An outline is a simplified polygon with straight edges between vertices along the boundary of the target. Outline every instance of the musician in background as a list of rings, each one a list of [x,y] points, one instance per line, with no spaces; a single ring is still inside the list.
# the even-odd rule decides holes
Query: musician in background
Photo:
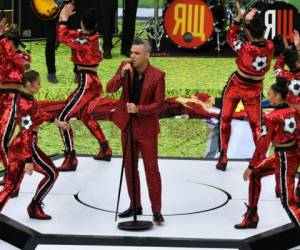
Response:
[[[47,75],[48,82],[54,83],[58,83],[58,80],[56,74],[55,58],[56,42],[56,29],[57,19],[52,19],[50,20],[45,20],[44,23],[44,27],[46,40],[45,53],[46,62],[47,70],[48,74]]]
[[[100,6],[99,10],[100,10],[99,20],[98,23],[100,24],[98,28],[100,32],[103,36],[103,55],[105,59],[111,59],[112,57],[111,53],[112,45],[112,38],[114,31],[116,19],[115,21],[115,15],[117,10],[118,2],[117,0],[100,0],[99,4]]]
[[[125,4],[125,6],[123,16],[122,35],[121,54],[130,57],[130,51],[132,43],[134,38],[135,30],[135,25],[137,10],[138,4],[138,0],[123,0]]]

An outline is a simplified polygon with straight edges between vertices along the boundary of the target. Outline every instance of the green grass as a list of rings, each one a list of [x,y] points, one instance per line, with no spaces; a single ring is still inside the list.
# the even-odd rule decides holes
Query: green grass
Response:
[[[159,57],[152,57],[150,60],[152,64],[160,68],[166,72],[166,96],[189,96],[193,93],[199,91],[208,93],[214,96],[220,96],[223,88],[228,78],[236,68],[234,58],[209,58],[191,57],[187,58]],[[208,128],[204,121],[198,120],[189,120],[165,119],[161,121],[161,133],[159,139],[159,156],[166,156],[189,157],[199,157],[203,155],[206,150],[208,133]],[[57,75],[60,81],[60,84],[51,84],[46,81],[46,68],[44,54],[44,42],[39,41],[26,44],[32,53],[33,58],[32,67],[40,72],[42,79],[42,88],[36,97],[41,100],[64,100],[77,87],[73,80],[73,65],[70,60],[70,49],[62,45],[57,50],[56,57]],[[49,154],[54,154],[63,152],[63,145],[57,129],[53,124],[46,124],[40,127],[39,138],[39,145]],[[75,121],[71,123],[75,131],[75,142],[76,150],[81,153],[96,153],[99,148],[96,141],[80,121]],[[104,89],[107,81],[113,76],[121,61],[128,59],[119,55],[120,47],[119,42],[112,51],[113,59],[109,60],[104,60],[100,65],[98,72],[102,82]],[[101,122],[104,132],[109,140],[115,154],[121,154],[120,141],[120,131],[110,122]],[[270,72],[266,75],[265,88],[265,92],[274,79],[274,75]],[[137,30],[141,29],[142,23],[137,23]]]
[[[189,96],[196,91],[200,91],[208,93],[214,96],[220,96],[223,87],[231,73],[236,69],[234,58],[189,58],[155,57],[150,60],[152,64],[162,69],[166,72],[166,77],[167,97],[176,96]],[[161,133],[159,139],[159,156],[200,157],[206,150],[207,144],[208,128],[206,124],[200,120],[165,119],[160,121],[161,125]],[[64,46],[60,46],[56,55],[57,74],[60,80],[60,84],[51,84],[46,81],[46,70],[44,54],[44,42],[32,42],[27,44],[32,52],[33,59],[32,68],[40,72],[42,79],[42,88],[37,98],[41,100],[63,100],[77,87],[73,82],[73,66],[70,60],[70,49]],[[63,152],[63,144],[57,128],[52,124],[45,124],[40,127],[39,136],[39,146],[48,154],[55,154]],[[96,141],[80,121],[72,121],[71,124],[75,131],[75,142],[76,150],[80,153],[88,153],[93,154],[97,152],[99,148]],[[120,62],[128,59],[118,54],[120,49],[119,44],[112,50],[113,59],[103,61],[100,66],[99,72],[102,82],[105,88],[106,83],[114,74]],[[121,154],[120,141],[120,131],[110,122],[101,122],[101,125],[106,135],[109,140],[115,154]],[[264,91],[265,95],[270,84],[274,82],[274,76],[270,71],[266,76]],[[145,7],[153,7],[153,0],[140,0],[139,5]],[[294,0],[300,9],[300,4],[298,0]],[[138,23],[136,29],[140,29],[142,24]]]
[[[141,7],[148,8],[153,8],[154,4],[154,0],[139,0],[138,4],[140,8]],[[119,7],[122,7],[122,0],[119,0],[118,3],[119,3]],[[160,4],[161,7],[163,4],[163,0],[159,0]]]
[[[223,87],[229,76],[236,69],[235,65],[234,58],[191,58],[153,57],[150,62],[166,72],[166,77],[167,97],[174,96],[188,96],[192,93],[199,91],[206,92],[215,96],[220,96]],[[188,120],[166,119],[161,121],[161,134],[159,140],[159,155],[164,156],[180,156],[199,157],[205,152],[208,129],[205,123],[199,120]],[[76,86],[73,82],[72,64],[70,61],[70,50],[64,46],[60,46],[56,54],[57,64],[57,73],[60,83],[58,84],[51,84],[46,81],[46,67],[44,61],[44,42],[33,42],[27,45],[31,48],[33,59],[32,68],[37,70],[41,73],[42,79],[42,89],[36,98],[52,100],[64,99],[74,90]],[[39,134],[40,138],[39,143],[46,153],[51,154],[59,153],[63,152],[63,145],[56,127],[51,124],[46,124],[41,127]],[[75,121],[71,123],[75,131],[75,141],[77,151],[81,153],[96,153],[98,149],[96,141],[90,134],[88,130],[82,125],[80,121]],[[113,60],[104,60],[100,65],[99,72],[102,82],[105,88],[106,83],[114,74],[120,62],[128,58],[119,55],[119,46],[113,50]],[[107,137],[110,141],[115,154],[121,154],[120,141],[120,133],[116,127],[110,122],[100,122],[103,128]],[[265,90],[274,80],[273,74],[268,73],[265,83]]]
[[[298,8],[299,11],[300,9],[300,1],[298,0],[289,0],[288,2],[292,4],[297,8]]]

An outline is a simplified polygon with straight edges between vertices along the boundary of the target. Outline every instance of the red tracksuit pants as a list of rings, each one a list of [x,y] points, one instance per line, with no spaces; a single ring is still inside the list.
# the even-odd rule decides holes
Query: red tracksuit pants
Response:
[[[102,87],[99,80],[97,74],[91,71],[78,71],[79,81],[78,86],[74,92],[70,95],[66,101],[66,105],[59,115],[57,120],[63,121],[67,121],[73,117],[77,117],[79,112],[81,114],[80,117],[82,121],[87,127],[94,136],[100,141],[104,141],[105,137],[100,126],[97,121],[92,119],[87,111],[89,102],[93,100],[97,97],[102,93]],[[74,150],[73,133],[72,128],[66,130],[59,129],[64,142],[66,153],[68,153]]]
[[[34,171],[35,171],[45,176],[40,182],[36,190],[35,195],[32,200],[38,203],[42,202],[45,197],[49,192],[52,188],[59,174],[59,173],[55,166],[51,160],[37,145],[35,137],[35,141],[32,146],[33,157]],[[8,171],[5,184],[3,189],[0,193],[0,212],[11,197],[11,195],[19,189],[24,176],[25,172],[24,173],[25,162],[19,159],[14,155],[14,151],[13,147],[9,149],[9,160]]]
[[[134,171],[136,183],[135,189],[136,191],[136,203],[137,207],[141,207],[140,180],[139,176],[138,165],[139,153],[141,153],[145,169],[148,190],[153,212],[161,212],[161,178],[158,166],[158,140],[157,135],[150,138],[134,139]],[[131,157],[130,138],[128,138],[127,147],[126,146],[126,133],[122,131],[122,140],[123,152],[125,159],[125,172],[128,191],[131,203],[130,202],[130,207],[133,208],[133,189],[132,180],[131,161]],[[127,148],[127,150],[124,149]]]
[[[275,170],[280,170],[275,168],[275,154],[273,154],[260,163],[258,167],[254,168],[250,177],[249,185],[248,202],[248,203],[251,208],[253,207],[257,207],[260,196],[261,190],[261,180],[262,178],[267,176],[274,175],[275,174]],[[275,187],[276,194],[280,194],[280,185],[279,174],[278,172],[275,176],[276,180],[276,189]]]
[[[281,193],[280,194],[281,202],[283,206],[291,220],[296,226],[300,227],[300,209],[297,208],[295,201],[295,175],[298,167],[299,161],[296,150],[291,151],[277,151],[274,156],[270,157],[261,163],[258,167],[254,168],[250,178],[249,189],[249,207],[257,207],[261,189],[261,178],[265,176],[271,175],[275,173],[276,183],[278,183],[277,192]]]
[[[262,83],[248,83],[242,80],[234,73],[230,78],[228,82],[223,91],[223,100],[220,119],[220,133],[219,144],[221,156],[227,156],[228,144],[230,139],[231,131],[231,123],[234,112],[240,101],[242,101],[247,115],[252,132],[255,145],[258,140],[259,136],[261,121],[261,105]]]
[[[1,157],[3,161],[5,168],[7,168],[8,156],[8,151],[9,143],[11,139],[14,132],[15,126],[15,118],[17,114],[17,108],[19,96],[19,91],[15,90],[5,90],[1,89],[0,92],[0,108],[1,106],[0,115],[0,151]]]

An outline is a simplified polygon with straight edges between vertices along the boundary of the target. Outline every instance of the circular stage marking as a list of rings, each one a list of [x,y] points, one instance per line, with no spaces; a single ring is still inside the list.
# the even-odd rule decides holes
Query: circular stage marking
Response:
[[[202,186],[216,190],[222,193],[226,196],[226,200],[223,202],[210,208],[198,210],[190,211],[191,212],[173,213],[164,213],[164,216],[176,216],[189,215],[203,213],[215,210],[220,208],[226,205],[232,198],[230,194],[226,191],[218,187],[211,185],[208,184],[191,181],[186,181],[186,183],[189,183]],[[95,206],[90,204],[79,197],[80,192],[76,193],[78,194],[74,194],[74,199],[83,205],[93,209],[105,212],[111,213],[115,213],[115,211],[98,207]],[[143,216],[151,216],[153,215],[147,214],[143,214]]]

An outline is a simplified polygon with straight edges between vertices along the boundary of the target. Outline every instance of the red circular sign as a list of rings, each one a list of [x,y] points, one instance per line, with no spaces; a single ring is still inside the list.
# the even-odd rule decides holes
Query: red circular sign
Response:
[[[204,1],[198,0],[174,0],[167,8],[164,15],[164,24],[165,30],[168,36],[173,42],[179,46],[186,48],[196,48],[206,43],[212,34],[214,25],[214,21],[212,13],[207,5]]]

